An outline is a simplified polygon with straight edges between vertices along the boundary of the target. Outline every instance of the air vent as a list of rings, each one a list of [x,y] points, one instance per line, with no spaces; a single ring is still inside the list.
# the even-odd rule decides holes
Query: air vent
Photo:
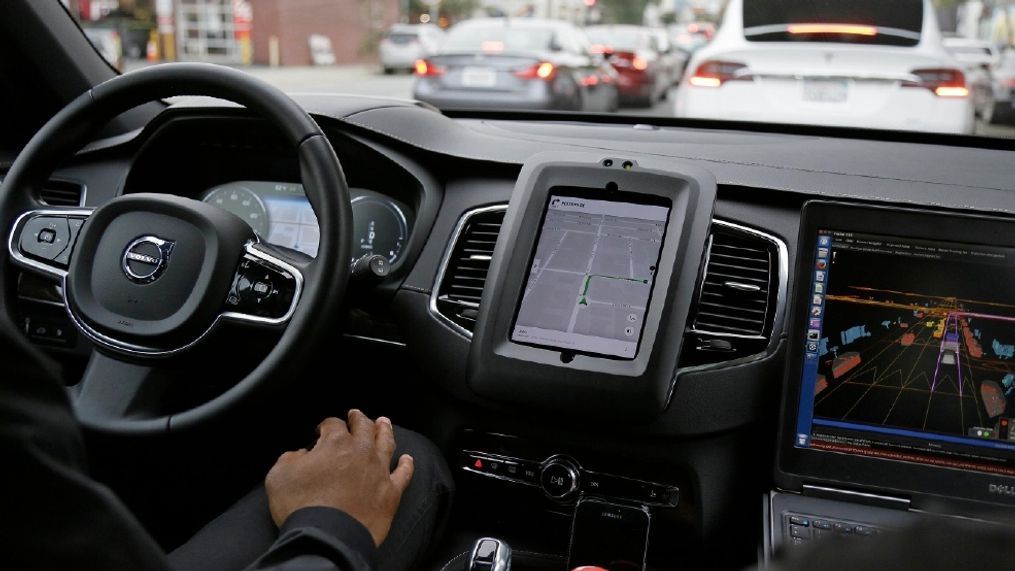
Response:
[[[507,207],[502,205],[470,211],[463,216],[459,223],[442,265],[431,301],[431,308],[438,317],[443,319],[464,335],[471,336],[475,323],[486,279],[494,249]]]
[[[761,352],[767,347],[785,278],[780,269],[785,248],[779,240],[769,235],[727,222],[715,220],[709,239],[707,254],[691,328],[682,360],[684,365],[697,365],[726,361]]]
[[[40,200],[45,204],[51,206],[71,207],[82,206],[85,192],[85,188],[83,184],[59,180],[48,180],[40,192]]]

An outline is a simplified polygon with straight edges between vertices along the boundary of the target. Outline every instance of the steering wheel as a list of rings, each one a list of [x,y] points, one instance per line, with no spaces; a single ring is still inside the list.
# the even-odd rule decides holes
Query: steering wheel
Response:
[[[315,121],[283,92],[243,72],[217,65],[176,63],[153,66],[108,80],[76,98],[38,131],[15,160],[0,188],[0,218],[9,228],[7,247],[0,249],[0,310],[10,316],[16,294],[11,265],[60,283],[69,320],[97,347],[81,381],[70,394],[77,418],[88,429],[124,435],[149,435],[196,426],[263,396],[305,357],[341,302],[348,283],[353,224],[348,186],[332,146]],[[222,209],[191,199],[162,194],[121,195],[96,209],[47,207],[38,201],[39,191],[56,166],[89,141],[112,118],[145,102],[181,95],[210,96],[242,104],[281,133],[298,155],[302,183],[321,229],[318,256],[311,261],[261,243],[247,223]],[[167,380],[156,380],[177,357],[206,343],[209,333],[226,321],[250,327],[282,329],[278,342],[247,376],[213,399],[169,415],[159,409]]]

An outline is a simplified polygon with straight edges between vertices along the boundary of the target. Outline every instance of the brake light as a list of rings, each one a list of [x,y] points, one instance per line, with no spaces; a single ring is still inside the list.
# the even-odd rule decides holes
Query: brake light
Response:
[[[550,62],[540,62],[534,66],[513,72],[515,76],[524,79],[540,79],[549,81],[555,77],[557,70],[556,66]]]
[[[429,61],[424,59],[420,59],[415,62],[414,67],[416,75],[422,77],[436,77],[443,76],[445,72],[444,68],[436,65]]]
[[[650,64],[648,59],[633,52],[614,52],[611,56],[609,60],[613,66],[619,70],[627,70],[632,69],[639,72],[647,70]]]
[[[608,55],[613,54],[614,50],[613,46],[606,44],[593,44],[591,47],[591,52],[594,54],[601,54]]]
[[[791,24],[787,26],[787,31],[793,35],[816,34],[840,34],[866,36],[870,37],[878,35],[878,27],[866,25],[846,24],[814,23],[807,24]]]
[[[695,72],[689,79],[690,85],[698,87],[705,87],[714,88],[719,87],[728,81],[751,79],[751,75],[744,73],[748,67],[742,63],[714,60],[707,60],[700,64]]]
[[[935,68],[931,69],[917,69],[910,72],[918,78],[918,82],[903,83],[907,87],[919,87],[928,89],[933,92],[936,96],[948,98],[962,98],[970,96],[963,71],[947,68]]]
[[[959,98],[968,96],[969,94],[968,88],[964,87],[955,87],[942,86],[935,88],[934,93],[941,97],[957,97]]]

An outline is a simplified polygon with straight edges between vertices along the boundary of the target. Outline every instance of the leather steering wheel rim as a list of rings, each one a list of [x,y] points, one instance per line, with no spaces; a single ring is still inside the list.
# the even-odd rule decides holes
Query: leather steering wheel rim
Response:
[[[78,413],[78,420],[88,429],[120,435],[152,435],[194,427],[263,398],[285,379],[279,372],[297,369],[314,347],[313,340],[323,334],[342,301],[348,281],[353,224],[349,190],[339,161],[327,137],[310,115],[279,89],[238,70],[213,64],[177,63],[153,66],[113,78],[80,95],[46,123],[20,152],[0,187],[0,217],[13,238],[15,220],[25,212],[42,207],[37,198],[39,190],[56,167],[93,138],[105,124],[119,114],[150,101],[182,95],[208,96],[239,103],[279,131],[298,154],[301,179],[320,228],[318,257],[302,266],[302,294],[278,342],[257,367],[232,387],[208,401],[182,412],[149,418],[111,417]],[[12,278],[16,271],[6,247],[0,249],[0,311],[10,318],[16,296]]]

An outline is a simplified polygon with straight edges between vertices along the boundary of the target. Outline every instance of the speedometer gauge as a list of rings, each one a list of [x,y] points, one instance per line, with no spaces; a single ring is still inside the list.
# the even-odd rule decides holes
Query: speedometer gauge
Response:
[[[242,185],[235,183],[229,183],[212,189],[204,196],[203,201],[231,212],[247,222],[258,235],[267,236],[269,223],[266,208],[261,198],[252,190]]]
[[[400,208],[392,202],[382,198],[368,195],[356,197],[352,201],[354,224],[354,237],[353,258],[356,259],[369,254],[383,255],[392,265],[398,259],[407,238],[408,229],[405,215]]]

